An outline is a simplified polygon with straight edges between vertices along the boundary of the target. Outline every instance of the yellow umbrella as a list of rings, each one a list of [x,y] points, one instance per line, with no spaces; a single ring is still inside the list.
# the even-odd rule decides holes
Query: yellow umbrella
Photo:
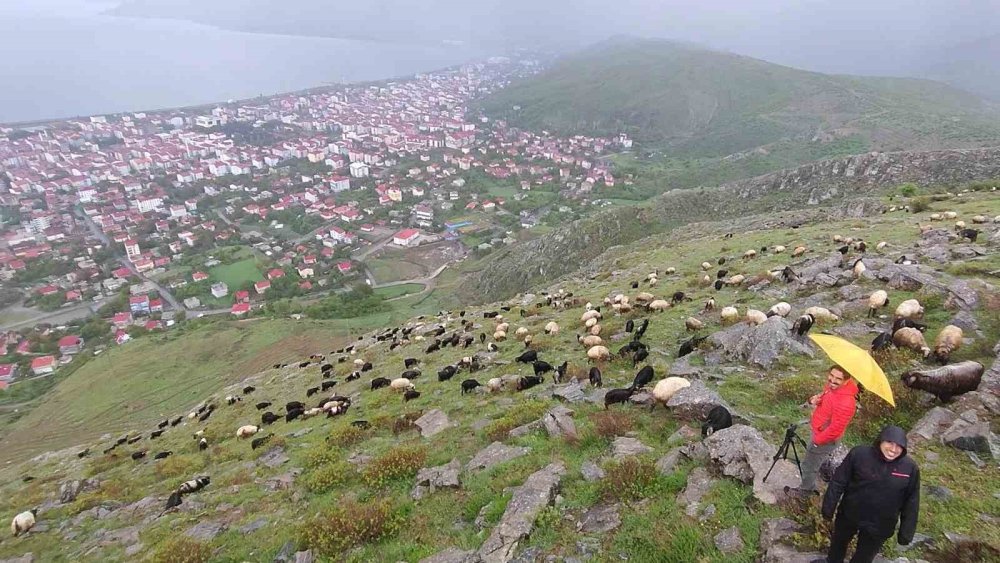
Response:
[[[840,337],[821,334],[809,334],[810,339],[825,352],[833,362],[841,366],[862,385],[871,392],[887,401],[890,405],[895,406],[893,395],[890,385],[882,369],[867,351]]]

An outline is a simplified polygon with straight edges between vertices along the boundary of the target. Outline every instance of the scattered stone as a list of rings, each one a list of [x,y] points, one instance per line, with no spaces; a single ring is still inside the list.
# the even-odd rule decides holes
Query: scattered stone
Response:
[[[579,380],[573,379],[568,384],[556,385],[552,391],[552,396],[560,400],[571,403],[576,403],[585,400],[585,394],[583,385]]]
[[[714,347],[721,350],[727,360],[746,363],[752,366],[767,369],[771,368],[779,358],[798,354],[813,357],[814,352],[811,346],[792,337],[790,322],[775,315],[759,326],[750,326],[745,323],[740,323],[714,333],[708,338]]]
[[[651,392],[647,391],[640,391],[630,396],[628,400],[631,404],[643,406],[649,406],[653,404],[654,400]]]
[[[475,421],[471,425],[471,429],[477,432],[487,427],[492,421],[488,419],[480,419]]]
[[[347,457],[347,461],[356,467],[361,468],[368,464],[373,458],[369,455],[365,454],[361,452],[354,452]]]
[[[312,563],[316,560],[311,550],[296,552],[294,558],[294,563]]]
[[[247,535],[252,533],[266,526],[269,521],[265,518],[258,518],[252,522],[245,525],[239,528],[239,530],[242,534]]]
[[[280,490],[287,490],[292,488],[297,476],[301,474],[302,470],[301,468],[294,468],[291,470],[283,474],[267,479],[264,484],[265,491],[274,492]]]
[[[183,535],[201,541],[209,541],[213,539],[219,534],[227,528],[222,522],[203,522],[195,525],[188,529]]]
[[[487,514],[494,502],[491,501],[486,504],[482,506],[475,519],[474,524],[480,532],[487,527]]]
[[[539,419],[515,428],[508,432],[508,436],[513,437],[521,437],[531,433],[543,427],[541,418]]]
[[[144,548],[144,544],[140,543],[136,543],[126,547],[125,552],[126,556],[131,557],[138,555]]]
[[[932,545],[934,542],[933,538],[927,535],[918,532],[914,534],[911,543],[905,546],[897,546],[897,550],[902,551],[912,551],[910,550],[926,547]]]
[[[687,425],[683,425],[666,440],[668,444],[684,443],[700,438],[700,431]]]
[[[932,440],[936,439],[940,432],[952,424],[955,420],[957,415],[950,410],[942,407],[935,407],[930,410],[916,423],[907,436],[908,442],[918,443],[922,440]]]
[[[273,563],[291,563],[296,546],[295,541],[289,540],[281,548],[273,560]]]
[[[653,451],[651,448],[643,444],[637,439],[629,437],[616,437],[612,444],[613,455],[614,459],[620,461],[626,457],[642,455]]]
[[[34,563],[35,560],[32,552],[28,552],[18,557],[8,559],[0,560],[0,563]]]
[[[269,468],[275,468],[289,461],[290,459],[285,453],[283,446],[275,446],[269,450],[257,460],[258,465],[263,465]]]
[[[696,380],[691,382],[690,386],[677,391],[667,402],[667,406],[675,416],[687,420],[703,420],[710,410],[717,406],[725,406],[730,412],[734,411],[721,397],[716,391],[708,388],[704,382]]]
[[[701,499],[711,488],[715,482],[706,469],[700,466],[693,469],[688,476],[686,487],[677,495],[677,504],[687,507],[686,511],[690,516],[694,516],[697,512],[697,508]]]
[[[432,437],[453,425],[445,413],[439,409],[433,409],[422,416],[415,421],[415,425],[419,427],[421,435],[426,438]]]
[[[708,449],[702,441],[694,442],[680,448],[680,453],[689,459],[701,463],[708,462],[710,458]]]
[[[786,460],[778,460],[766,483],[762,479],[768,473],[777,448],[766,442],[756,429],[742,424],[738,424],[731,427],[717,431],[703,441],[709,452],[711,458],[725,475],[733,477],[745,483],[753,483],[755,498],[766,504],[773,504],[782,497],[784,487],[796,487],[799,483],[799,476],[794,464]]]
[[[509,461],[527,454],[531,448],[506,445],[500,442],[494,442],[476,454],[466,465],[466,469],[470,471],[484,470],[501,463]]]
[[[447,464],[430,468],[423,468],[418,471],[415,485],[411,493],[411,498],[416,500],[433,493],[438,489],[445,488],[459,488],[461,484],[459,476],[461,469],[461,465],[457,458]]]
[[[655,467],[660,474],[665,475],[673,473],[679,463],[680,463],[682,456],[681,448],[675,448],[663,456],[656,462]]]
[[[930,498],[939,501],[949,501],[953,496],[952,492],[947,487],[934,485],[924,485],[924,494]]]
[[[619,513],[620,506],[616,504],[608,505],[596,505],[587,510],[584,514],[581,520],[577,525],[577,530],[586,533],[605,533],[616,529],[621,525],[621,521]]]
[[[734,526],[721,531],[714,536],[714,541],[717,548],[723,553],[729,554],[738,552],[743,550],[745,546],[742,537],[738,528]]]
[[[605,477],[605,473],[603,469],[595,463],[591,461],[585,461],[581,466],[581,473],[584,479],[589,482],[597,481]]]
[[[796,522],[787,518],[772,518],[764,520],[761,524],[759,544],[761,551],[766,552],[770,550],[773,545],[802,530],[802,526]]]
[[[286,435],[290,438],[299,438],[310,433],[313,429],[310,427],[306,427]]]
[[[817,561],[826,561],[826,555],[822,553],[814,552],[798,552],[792,547],[782,544],[776,544],[765,552],[762,563],[813,563]]]
[[[515,490],[500,521],[478,551],[478,555],[484,563],[505,563],[512,560],[520,542],[529,535],[539,512],[552,502],[565,468],[561,463],[553,463],[529,476],[523,484]]]
[[[474,556],[474,551],[465,551],[454,548],[449,548],[436,554],[420,560],[419,563],[468,563]]]
[[[542,417],[541,422],[548,433],[550,437],[566,436],[567,438],[574,439],[578,436],[576,428],[572,419],[573,411],[563,406],[556,406],[550,410]]]
[[[961,450],[985,454],[994,459],[1000,459],[1000,445],[990,430],[989,423],[985,422],[969,423],[965,418],[959,418],[942,434],[941,439],[945,444]]]
[[[96,490],[99,486],[97,481],[93,479],[86,479],[82,480],[73,480],[65,482],[60,486],[60,498],[59,503],[66,504],[74,501],[81,492]]]
[[[694,354],[676,359],[670,368],[667,374],[669,376],[673,376],[682,377],[690,379],[697,379],[702,375],[703,371],[699,367],[690,365],[690,361]]]
[[[701,522],[706,522],[715,516],[717,510],[715,504],[710,504],[703,509],[702,509],[700,515],[699,513],[698,520]]]

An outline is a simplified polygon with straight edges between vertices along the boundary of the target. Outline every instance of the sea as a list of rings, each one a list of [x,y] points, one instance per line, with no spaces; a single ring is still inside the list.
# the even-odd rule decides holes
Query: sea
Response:
[[[103,15],[114,3],[91,0],[0,0],[0,122],[6,124],[213,103],[298,90],[325,85],[401,77],[467,62],[478,56],[461,45],[421,45],[282,35],[236,32],[180,20],[131,18]]]

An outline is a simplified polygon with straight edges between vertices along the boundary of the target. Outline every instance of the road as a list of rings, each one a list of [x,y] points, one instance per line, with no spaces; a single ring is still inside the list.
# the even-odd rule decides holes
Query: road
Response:
[[[120,254],[117,248],[113,245],[108,237],[103,233],[89,216],[77,209],[76,214],[85,221],[94,236],[98,238],[107,246],[122,265],[129,269],[130,272],[141,280],[150,284],[155,287],[161,297],[176,311],[187,311],[186,307],[181,303],[164,287],[155,281],[140,273],[135,267],[130,260]]]
[[[50,312],[40,312],[34,316],[20,320],[7,323],[0,325],[0,330],[16,330],[23,327],[29,326],[33,326],[40,323],[48,323],[54,325],[58,325],[66,323],[70,321],[88,317],[96,311],[104,302],[98,302],[93,304],[83,303],[72,307],[62,308],[58,310]]]

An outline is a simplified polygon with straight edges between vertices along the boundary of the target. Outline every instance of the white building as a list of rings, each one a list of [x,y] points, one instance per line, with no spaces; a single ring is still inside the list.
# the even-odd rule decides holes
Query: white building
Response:
[[[351,176],[356,178],[360,178],[369,176],[370,171],[369,166],[361,162],[354,162],[350,164],[349,168]]]
[[[136,205],[139,212],[144,213],[156,210],[159,210],[163,203],[162,198],[158,196],[141,196],[136,199]]]
[[[219,298],[225,297],[228,293],[228,287],[226,283],[222,282],[218,282],[211,285],[211,292],[214,297]]]

